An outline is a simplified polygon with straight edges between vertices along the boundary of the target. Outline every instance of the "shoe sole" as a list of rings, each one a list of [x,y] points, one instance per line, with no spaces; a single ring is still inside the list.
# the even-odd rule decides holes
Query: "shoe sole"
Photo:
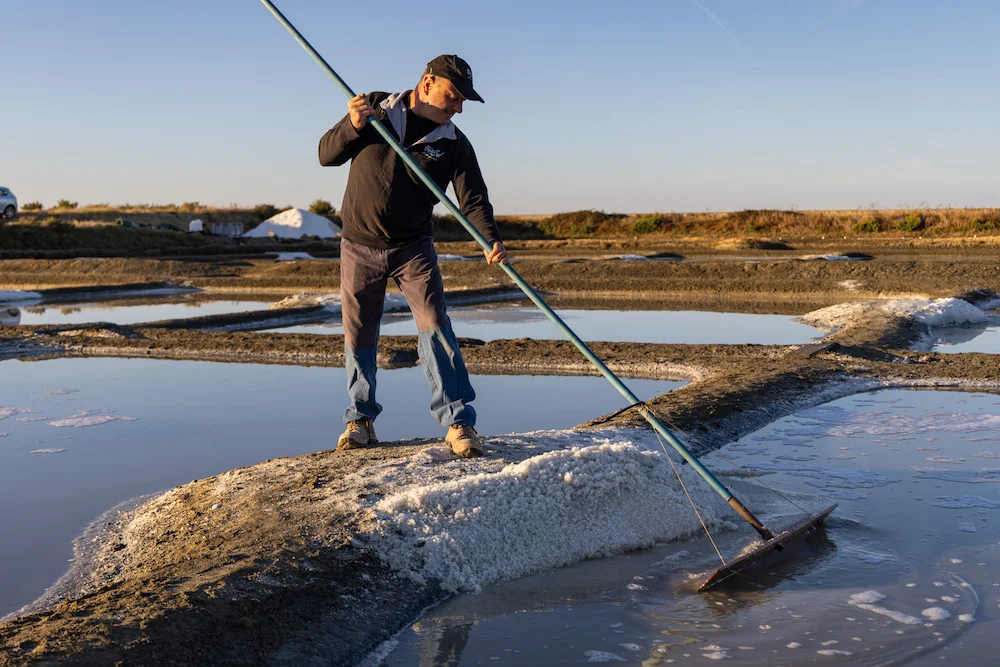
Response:
[[[483,452],[481,448],[470,447],[461,450],[457,450],[452,446],[452,453],[462,458],[475,458],[483,456]]]
[[[337,450],[346,450],[359,449],[367,447],[369,445],[358,443],[354,441],[349,438],[342,438],[338,440]]]

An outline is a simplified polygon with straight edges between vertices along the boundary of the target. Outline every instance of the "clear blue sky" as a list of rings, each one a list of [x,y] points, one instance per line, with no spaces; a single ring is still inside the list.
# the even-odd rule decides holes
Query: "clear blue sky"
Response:
[[[996,41],[1000,2],[989,0],[518,0],[439,3],[276,0],[278,6],[356,92],[412,88],[426,62],[440,53],[457,53],[469,60],[485,105],[469,103],[457,122],[475,144],[497,213],[547,213],[588,208],[625,212],[727,210],[750,208],[851,208],[859,206],[999,206],[1000,49]],[[258,0],[92,0],[2,0],[0,180],[24,202],[38,200],[47,206],[62,198],[88,203],[308,204],[317,197],[341,204],[347,168],[320,168],[316,159],[316,142],[345,112],[346,99]]]

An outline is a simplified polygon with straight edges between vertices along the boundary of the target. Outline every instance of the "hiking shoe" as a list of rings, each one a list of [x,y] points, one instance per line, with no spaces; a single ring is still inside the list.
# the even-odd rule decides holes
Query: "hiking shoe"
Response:
[[[449,444],[453,453],[459,457],[468,458],[479,457],[483,455],[483,449],[475,430],[472,426],[464,425],[453,425],[449,427],[445,442]]]
[[[377,444],[378,442],[371,420],[362,419],[348,422],[345,432],[339,437],[337,448],[343,450],[360,448]]]

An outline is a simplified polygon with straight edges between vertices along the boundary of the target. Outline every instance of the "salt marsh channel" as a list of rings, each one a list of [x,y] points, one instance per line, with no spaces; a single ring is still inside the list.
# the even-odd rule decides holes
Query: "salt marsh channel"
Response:
[[[557,309],[557,313],[584,341],[633,342],[696,344],[760,344],[783,345],[805,343],[822,335],[820,331],[797,321],[794,317],[784,315],[683,311]],[[545,339],[562,339],[565,335],[536,307],[514,306],[474,307],[450,307],[448,313],[457,336],[485,340],[524,338]],[[412,335],[416,333],[415,323],[407,312],[385,316],[381,329],[382,335]],[[344,331],[338,321],[327,324],[294,326],[271,331],[288,333],[339,334]]]
[[[74,324],[96,322],[108,322],[125,325],[147,322],[226,314],[267,309],[274,301],[206,298],[202,295],[195,297],[188,295],[176,295],[157,298],[95,302],[46,304],[20,307],[20,325],[47,325]]]

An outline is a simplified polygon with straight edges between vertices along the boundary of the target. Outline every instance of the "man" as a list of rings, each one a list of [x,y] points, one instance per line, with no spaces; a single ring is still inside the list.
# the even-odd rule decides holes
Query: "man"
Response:
[[[444,288],[432,239],[432,210],[437,200],[367,120],[372,115],[393,133],[407,151],[443,191],[451,182],[463,213],[493,246],[484,253],[489,264],[508,262],[474,150],[466,137],[451,121],[453,115],[462,112],[464,100],[484,101],[474,88],[471,67],[457,55],[442,55],[429,62],[415,89],[393,94],[377,92],[357,96],[348,102],[348,114],[319,140],[319,162],[324,166],[338,166],[352,160],[342,208],[341,289],[348,391],[351,402],[344,415],[347,428],[338,441],[338,449],[350,449],[377,443],[373,422],[383,408],[375,401],[377,345],[387,280],[392,277],[409,303],[419,332],[418,351],[432,393],[431,414],[448,430],[446,441],[457,456],[468,457],[482,456],[482,447],[475,430],[476,412],[470,403],[475,397],[445,306]]]

